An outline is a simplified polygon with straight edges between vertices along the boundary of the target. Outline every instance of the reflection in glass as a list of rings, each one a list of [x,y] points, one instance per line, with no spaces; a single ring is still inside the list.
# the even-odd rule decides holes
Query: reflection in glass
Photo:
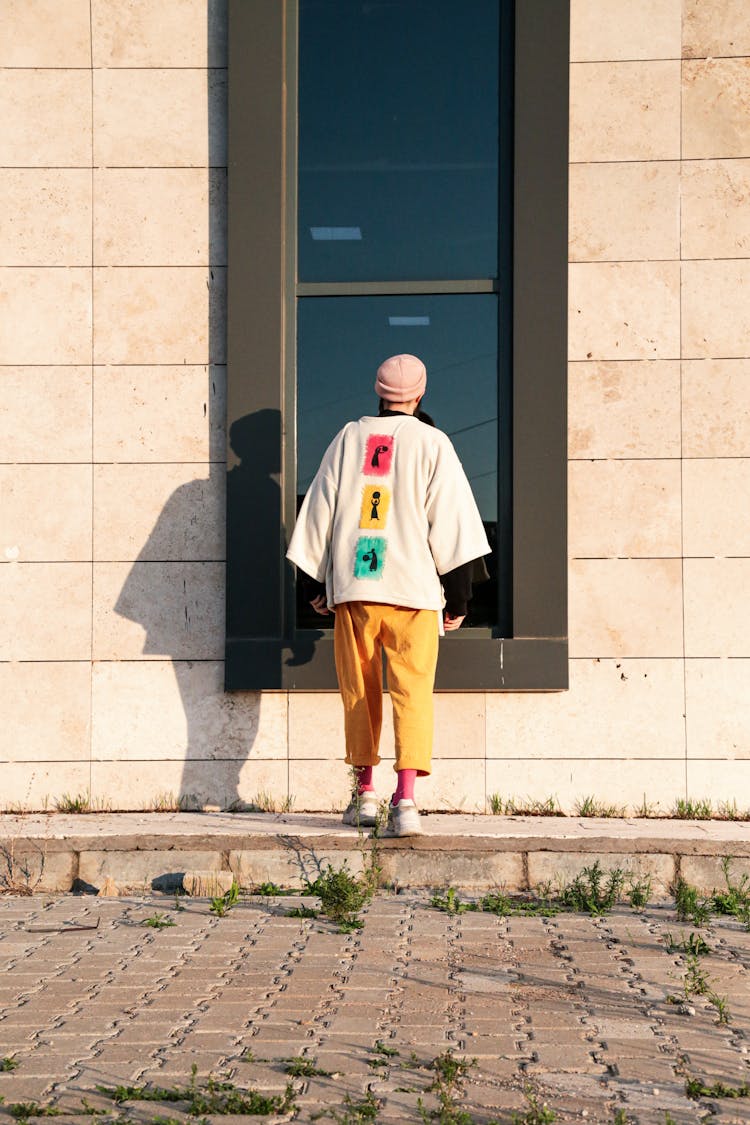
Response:
[[[378,413],[378,401],[373,388],[377,366],[389,355],[407,352],[418,355],[427,366],[428,380],[423,406],[438,427],[450,435],[470,482],[490,539],[494,548],[498,515],[498,298],[494,294],[403,297],[337,297],[303,298],[298,301],[297,495],[300,503],[334,434],[349,420]],[[494,581],[477,588],[470,623],[490,624],[496,621],[495,559],[487,560]],[[298,624],[319,624],[324,619],[306,621],[304,606],[300,605]]]
[[[302,0],[300,9],[299,156],[299,278],[304,281],[492,278],[497,277],[499,0]]]

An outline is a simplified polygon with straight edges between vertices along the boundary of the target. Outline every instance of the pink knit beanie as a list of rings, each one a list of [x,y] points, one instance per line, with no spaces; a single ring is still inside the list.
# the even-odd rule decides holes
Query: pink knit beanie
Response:
[[[378,368],[375,384],[375,390],[379,397],[388,401],[399,402],[411,401],[424,394],[426,386],[426,368],[422,361],[415,356],[408,354],[399,354],[386,359]]]

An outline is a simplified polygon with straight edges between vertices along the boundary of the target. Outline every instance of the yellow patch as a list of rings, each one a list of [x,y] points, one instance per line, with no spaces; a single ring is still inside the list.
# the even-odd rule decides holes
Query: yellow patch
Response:
[[[363,497],[361,511],[360,528],[369,529],[383,529],[386,523],[390,500],[390,490],[380,485],[365,485],[363,492]]]

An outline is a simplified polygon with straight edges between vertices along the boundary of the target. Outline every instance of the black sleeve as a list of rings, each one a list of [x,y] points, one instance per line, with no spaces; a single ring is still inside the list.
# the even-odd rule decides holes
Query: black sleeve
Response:
[[[465,616],[467,612],[467,604],[472,596],[472,580],[474,572],[475,559],[468,562],[441,576],[441,580],[446,598],[445,611],[451,616]]]
[[[302,586],[303,596],[306,601],[311,602],[319,596],[326,596],[326,588],[325,584],[317,581],[309,575],[300,569],[298,569],[298,577]]]

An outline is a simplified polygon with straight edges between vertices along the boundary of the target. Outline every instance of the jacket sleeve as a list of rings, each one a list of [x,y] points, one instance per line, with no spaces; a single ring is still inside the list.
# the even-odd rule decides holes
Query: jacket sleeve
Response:
[[[446,437],[439,443],[433,472],[427,489],[426,508],[429,530],[429,546],[439,575],[443,575],[491,551],[471,488],[455,450]]]
[[[323,464],[319,470],[306,495],[299,513],[286,556],[294,564],[317,582],[324,583],[328,564],[337,492],[335,483]]]

